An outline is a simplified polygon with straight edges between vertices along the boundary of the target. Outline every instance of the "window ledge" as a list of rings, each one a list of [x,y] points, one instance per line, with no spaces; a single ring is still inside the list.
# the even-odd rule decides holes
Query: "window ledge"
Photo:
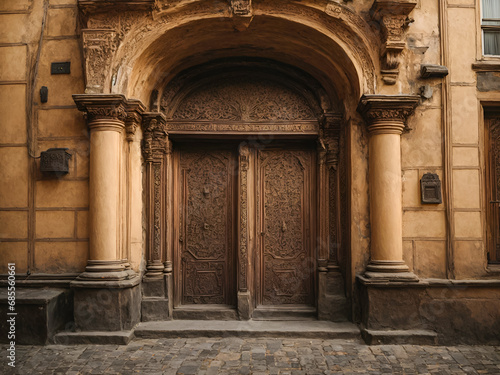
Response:
[[[474,71],[481,72],[500,72],[500,57],[498,60],[490,61],[480,61],[472,64],[472,68]]]

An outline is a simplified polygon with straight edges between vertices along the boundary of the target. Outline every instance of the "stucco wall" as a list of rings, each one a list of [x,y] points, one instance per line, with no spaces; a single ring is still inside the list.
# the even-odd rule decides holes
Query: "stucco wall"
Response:
[[[1,114],[0,168],[2,176],[0,185],[0,273],[6,273],[7,262],[15,261],[17,273],[78,273],[84,270],[88,254],[88,132],[82,115],[77,111],[71,95],[84,90],[80,42],[77,33],[77,11],[76,0],[26,1],[16,1],[0,2],[0,98]],[[72,156],[70,163],[70,171],[65,177],[57,178],[43,176],[39,170],[39,153],[52,147],[65,147]],[[51,62],[71,62],[71,75],[51,75]],[[39,92],[42,86],[48,87],[48,102],[41,104]],[[42,39],[41,37],[42,23],[45,19]]]

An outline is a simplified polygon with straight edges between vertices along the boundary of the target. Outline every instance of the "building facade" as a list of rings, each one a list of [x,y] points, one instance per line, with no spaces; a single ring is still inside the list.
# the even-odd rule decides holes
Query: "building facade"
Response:
[[[5,0],[0,5],[0,95],[1,99],[0,266],[3,287],[8,285],[8,264],[15,264],[18,310],[30,317],[20,323],[20,335],[44,343],[59,331],[100,332],[132,332],[139,322],[184,319],[311,319],[356,322],[368,343],[420,340],[431,343],[498,343],[500,339],[500,140],[500,7],[495,0],[356,0],[352,1],[184,0]],[[7,309],[6,287],[1,307]]]

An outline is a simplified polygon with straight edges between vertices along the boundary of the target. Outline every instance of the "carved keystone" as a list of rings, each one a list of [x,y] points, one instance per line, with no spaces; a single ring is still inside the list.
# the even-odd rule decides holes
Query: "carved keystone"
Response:
[[[382,39],[381,59],[382,67],[381,71],[384,83],[391,85],[395,84],[399,73],[399,67],[400,63],[399,58],[406,45],[404,38],[404,31],[412,21],[407,17],[416,5],[416,0],[375,0],[370,11],[372,18],[380,24],[382,28]]]
[[[252,15],[252,1],[250,0],[231,0],[231,8],[234,15],[237,16],[251,17]]]

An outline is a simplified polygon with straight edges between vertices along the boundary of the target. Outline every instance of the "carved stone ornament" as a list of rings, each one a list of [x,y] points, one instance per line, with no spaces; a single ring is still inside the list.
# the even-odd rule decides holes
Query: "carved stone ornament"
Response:
[[[91,128],[96,125],[92,123],[98,120],[112,120],[125,121],[127,115],[126,110],[127,100],[123,95],[119,94],[74,94],[73,98],[79,110],[86,113],[88,123]]]
[[[231,7],[232,11],[235,16],[245,16],[247,17],[252,16],[252,1],[250,0],[231,0]]]
[[[343,118],[339,115],[329,113],[324,115],[322,120],[320,137],[323,143],[325,153],[325,161],[327,164],[336,168],[338,163],[339,155],[339,145],[341,124],[343,123]]]
[[[134,99],[128,101],[126,106],[127,116],[125,122],[126,133],[127,141],[132,141],[134,136],[136,132],[137,127],[141,125],[142,119],[141,114],[145,112],[146,107],[142,103],[141,101]]]
[[[364,95],[361,99],[358,108],[358,112],[360,112],[368,124],[368,129],[371,134],[401,134],[405,127],[406,120],[413,114],[416,107],[419,103],[419,96],[413,95]]]
[[[372,18],[380,24],[382,31],[382,47],[381,52],[382,78],[385,83],[391,85],[395,84],[399,74],[400,56],[406,45],[404,38],[404,31],[412,20],[408,18],[409,13],[413,10],[416,5],[416,0],[375,0],[370,11]]]
[[[162,113],[154,112],[143,113],[143,127],[144,131],[143,146],[143,153],[146,161],[162,160],[165,154],[169,151],[169,147],[166,128],[166,118]]]
[[[85,64],[86,87],[85,92],[91,94],[103,93],[106,85],[107,74],[110,70],[114,54],[117,48],[117,36],[115,31],[110,29],[82,29],[83,48]]]

